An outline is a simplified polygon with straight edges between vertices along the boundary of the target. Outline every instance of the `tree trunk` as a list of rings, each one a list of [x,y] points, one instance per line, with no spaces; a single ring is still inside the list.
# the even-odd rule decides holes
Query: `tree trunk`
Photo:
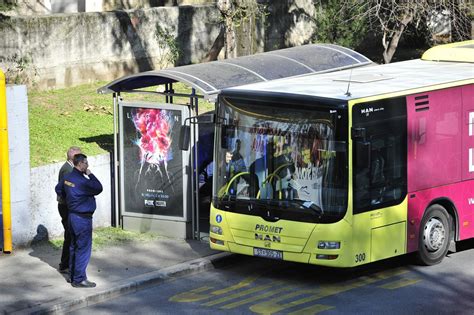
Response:
[[[236,39],[235,28],[233,24],[232,17],[227,16],[226,19],[226,58],[235,58],[236,56]]]
[[[214,42],[211,48],[202,61],[204,62],[209,61],[213,61],[217,60],[220,53],[222,49],[225,45],[225,39],[224,41],[225,33],[225,27],[221,27],[220,33]]]
[[[384,63],[386,64],[390,63],[395,53],[398,46],[399,41],[401,37],[403,30],[398,30],[393,33],[393,34],[389,41],[389,42],[384,45],[384,50],[383,55]]]
[[[235,9],[232,0],[217,0],[217,7],[221,13],[224,19],[225,23],[225,58],[234,58],[236,55],[236,48],[235,50],[236,45],[235,30],[233,22],[233,14]]]
[[[393,31],[387,43],[386,38],[386,33],[384,33],[383,40],[384,51],[383,54],[384,63],[386,64],[390,63],[396,51],[401,37],[406,27],[413,19],[413,14],[409,13],[402,20],[399,25],[397,29]]]

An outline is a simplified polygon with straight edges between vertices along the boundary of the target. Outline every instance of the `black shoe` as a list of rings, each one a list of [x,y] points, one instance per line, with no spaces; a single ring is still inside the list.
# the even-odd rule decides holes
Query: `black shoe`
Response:
[[[61,268],[61,267],[57,270],[62,274],[69,274],[69,269],[68,267],[64,268]]]
[[[71,283],[71,278],[69,277],[66,278],[67,283]]]
[[[79,283],[75,283],[73,282],[70,284],[74,287],[79,288],[91,288],[96,287],[96,283],[90,281],[86,279],[86,280],[83,281]]]

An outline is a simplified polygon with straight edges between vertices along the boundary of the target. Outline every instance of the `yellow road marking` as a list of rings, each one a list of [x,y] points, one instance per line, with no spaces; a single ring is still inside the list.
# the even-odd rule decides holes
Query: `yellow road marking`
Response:
[[[262,303],[250,306],[249,309],[255,312],[262,314],[271,314],[278,311],[273,310],[278,306],[282,306],[281,305],[277,303],[284,300],[288,300],[294,297],[306,294],[315,294],[321,289],[317,288],[315,289],[311,289],[301,290],[295,291],[290,293],[270,300]],[[285,307],[281,309],[284,309],[289,307]],[[265,307],[269,307],[266,310]],[[257,308],[254,307],[257,306]]]
[[[237,284],[220,290],[213,291],[211,294],[216,295],[226,294],[226,293],[248,286],[261,276],[260,274],[257,274],[247,277],[243,280]]]
[[[202,305],[207,306],[212,306],[226,302],[233,299],[240,298],[244,296],[264,290],[280,284],[281,284],[280,280],[279,282],[275,282],[271,284],[261,285],[254,288],[250,289],[240,292],[223,297],[219,299],[202,304]]]
[[[237,307],[256,301],[266,298],[270,296],[275,295],[281,292],[291,290],[295,288],[289,287],[284,287],[279,289],[271,291],[249,298],[229,304],[222,306],[221,309],[231,309]]]
[[[320,304],[316,304],[299,310],[294,312],[289,313],[289,315],[303,315],[316,314],[320,312],[335,308],[334,306],[324,305]]]
[[[292,293],[257,304],[250,306],[250,310],[256,313],[263,314],[271,314],[296,306],[310,302],[312,302],[325,297],[348,291],[352,289],[360,287],[385,279],[409,272],[406,270],[396,269],[394,270],[386,271],[375,274],[376,275],[362,277],[347,284],[338,284],[323,286],[318,289],[320,290],[314,290],[310,296],[284,304],[279,304],[279,302],[301,294],[308,293],[307,290]]]
[[[174,302],[181,302],[186,303],[199,301],[203,299],[209,298],[209,294],[198,294],[200,293],[212,289],[212,287],[205,286],[203,287],[197,288],[192,290],[175,295],[169,299],[169,301]]]
[[[271,314],[307,303],[315,301],[322,298],[334,295],[367,285],[395,276],[402,275],[409,271],[399,268],[397,269],[380,272],[373,275],[358,278],[347,283],[339,284],[332,284],[321,286],[319,288],[295,291],[279,296],[267,301],[252,305],[248,308],[253,312],[263,314]],[[254,274],[244,279],[238,283],[229,287],[209,292],[214,287],[206,286],[198,288],[173,296],[169,300],[175,302],[194,302],[212,298],[212,297],[226,294],[248,286],[255,282],[262,275]],[[231,300],[240,298],[280,285],[282,281],[278,281],[270,284],[262,285],[229,295],[220,298],[203,304],[205,306],[214,306]],[[221,306],[221,309],[231,309],[276,295],[286,291],[294,290],[295,286],[287,286],[256,295],[245,299]],[[319,304],[315,304],[290,313],[294,315],[309,314],[314,314],[334,308],[333,306]],[[394,289],[413,284],[422,280],[418,279],[401,279],[379,286],[381,288],[390,289]],[[309,294],[310,295],[287,303],[280,302],[296,297]]]
[[[253,283],[253,282],[262,275],[256,274],[250,276],[245,278],[237,284],[229,287],[211,292],[203,293],[204,292],[212,289],[213,287],[206,286],[198,288],[185,292],[176,295],[170,298],[169,301],[174,302],[178,302],[185,303],[194,302],[210,298],[212,294],[213,295],[221,295],[247,286]]]
[[[396,289],[410,285],[414,284],[422,280],[420,279],[408,279],[407,278],[403,279],[397,280],[380,286],[378,287],[386,289],[392,289],[390,290]]]

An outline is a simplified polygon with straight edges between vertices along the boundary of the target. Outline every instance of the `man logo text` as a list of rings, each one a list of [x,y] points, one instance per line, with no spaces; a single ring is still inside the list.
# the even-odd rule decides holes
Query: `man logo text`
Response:
[[[255,239],[258,240],[274,242],[280,243],[281,242],[281,238],[280,236],[272,235],[273,236],[266,234],[267,235],[256,233],[255,234]]]

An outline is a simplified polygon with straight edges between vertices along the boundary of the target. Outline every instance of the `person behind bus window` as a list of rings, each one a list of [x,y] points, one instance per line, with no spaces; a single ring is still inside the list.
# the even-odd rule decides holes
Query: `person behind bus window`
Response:
[[[210,163],[206,165],[199,175],[199,186],[200,188],[204,185],[208,183],[212,183],[213,173],[214,161],[211,161]],[[218,163],[218,170],[221,170],[225,168],[224,179],[225,177],[227,182],[230,178],[232,154],[230,151],[226,151],[225,158],[219,162]],[[234,167],[231,169],[233,170],[236,168]]]
[[[275,189],[279,192],[279,198],[288,199],[293,199],[298,198],[297,190],[301,188],[294,178],[295,170],[295,163],[292,157],[293,149],[289,144],[281,142],[276,142],[274,146],[273,171],[275,178],[271,178],[271,181],[273,181]]]
[[[231,159],[229,165],[229,172],[231,175],[235,175],[242,172],[246,172],[247,168],[245,164],[244,159],[240,152],[241,146],[241,141],[240,139],[236,139],[235,144],[235,148],[233,152],[231,154]]]
[[[371,194],[371,205],[377,204],[382,202],[383,197],[385,189],[385,177],[384,172],[385,164],[385,160],[381,151],[379,147],[376,150],[372,151],[371,164],[371,185],[372,189]]]

